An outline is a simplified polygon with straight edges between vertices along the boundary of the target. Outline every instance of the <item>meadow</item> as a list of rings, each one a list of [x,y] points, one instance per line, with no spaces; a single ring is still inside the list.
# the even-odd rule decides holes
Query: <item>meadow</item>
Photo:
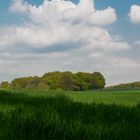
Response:
[[[140,90],[122,90],[114,91],[108,90],[80,92],[68,91],[67,92],[61,91],[52,91],[22,90],[0,90],[0,140],[139,140],[140,138]]]

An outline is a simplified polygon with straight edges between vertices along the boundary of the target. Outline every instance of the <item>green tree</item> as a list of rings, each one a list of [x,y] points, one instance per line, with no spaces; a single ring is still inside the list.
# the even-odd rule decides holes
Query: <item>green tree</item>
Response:
[[[48,91],[49,90],[49,86],[43,82],[39,82],[41,83],[38,83],[37,89],[42,90]]]
[[[62,75],[61,83],[61,87],[65,90],[73,90],[73,83],[74,85],[73,80],[73,74],[70,72],[63,72]]]
[[[75,74],[74,75],[74,90],[82,90],[80,91],[84,90],[88,90],[90,85],[90,74],[88,73],[83,72],[79,72]]]
[[[10,85],[8,81],[3,81],[2,83],[1,81],[0,88],[6,89],[11,87],[10,86]]]
[[[26,88],[27,84],[32,77],[27,77],[29,78],[18,78],[14,79],[11,83],[11,87],[14,89],[19,89]]]
[[[76,90],[80,91],[87,90],[95,89],[104,88],[105,84],[105,80],[102,74],[98,72],[93,73],[89,73],[83,72],[73,73],[68,71],[64,72],[54,71],[56,72],[50,72],[43,75],[43,77],[36,77],[38,76],[32,77],[26,77],[14,79],[11,83],[11,87],[15,89],[34,89],[49,90],[47,89],[54,90]]]
[[[51,89],[55,90],[61,87],[61,83],[60,85],[62,77],[62,73],[58,71],[54,71],[56,72],[50,72],[43,75],[42,79],[49,87]]]
[[[105,84],[105,79],[101,73],[97,72],[93,73],[91,75],[90,85],[90,89],[100,89],[104,88]]]

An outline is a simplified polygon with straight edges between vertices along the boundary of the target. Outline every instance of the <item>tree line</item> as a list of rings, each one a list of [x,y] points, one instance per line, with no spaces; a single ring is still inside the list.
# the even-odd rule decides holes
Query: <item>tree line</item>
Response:
[[[92,73],[82,72],[73,73],[69,71],[62,72],[56,71],[54,72],[49,72],[45,74],[41,77],[36,77],[38,76],[32,77],[28,77],[18,78],[14,79],[11,83],[9,83],[6,81],[2,82],[0,85],[1,88],[23,89],[31,89],[48,90],[56,90],[75,91],[80,91],[96,89],[100,89],[104,88],[105,84],[105,79],[103,75],[101,73],[97,72]]]
[[[129,89],[140,88],[140,82],[135,82],[131,83],[121,84],[118,85],[107,87],[107,89]]]

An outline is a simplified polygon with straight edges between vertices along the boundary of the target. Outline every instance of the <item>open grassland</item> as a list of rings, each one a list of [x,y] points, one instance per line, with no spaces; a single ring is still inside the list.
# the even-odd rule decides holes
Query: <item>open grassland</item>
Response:
[[[64,140],[140,140],[140,90],[118,91],[101,91],[79,92],[66,92],[50,91],[46,92],[40,91],[29,91],[25,90],[11,91],[7,91],[1,90],[0,93],[0,140]]]

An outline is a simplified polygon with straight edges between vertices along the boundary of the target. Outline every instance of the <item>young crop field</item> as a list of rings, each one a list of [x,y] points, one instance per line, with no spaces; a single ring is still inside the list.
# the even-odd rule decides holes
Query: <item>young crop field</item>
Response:
[[[61,91],[40,91],[18,90],[1,90],[0,93],[0,140],[139,140],[140,138],[140,90],[111,91],[100,91],[78,92],[71,91],[67,92]]]

